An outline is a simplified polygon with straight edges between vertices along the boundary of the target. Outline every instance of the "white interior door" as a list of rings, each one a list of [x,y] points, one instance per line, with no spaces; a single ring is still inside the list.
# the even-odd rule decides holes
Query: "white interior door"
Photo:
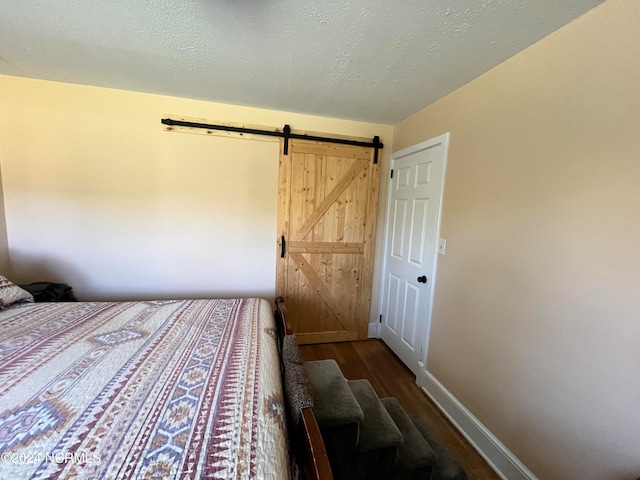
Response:
[[[426,361],[438,242],[443,184],[449,137],[449,133],[395,153],[391,155],[392,178],[389,192],[385,244],[385,258],[382,291],[381,310],[382,318],[380,336],[385,342],[414,373],[423,368]]]

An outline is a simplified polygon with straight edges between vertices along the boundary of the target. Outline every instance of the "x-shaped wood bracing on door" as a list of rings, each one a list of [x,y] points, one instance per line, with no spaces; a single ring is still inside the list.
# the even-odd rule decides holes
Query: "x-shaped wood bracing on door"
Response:
[[[339,302],[335,299],[328,286],[301,254],[305,253],[316,254],[338,254],[342,253],[349,254],[364,254],[364,243],[360,242],[305,242],[304,240],[331,207],[360,174],[365,167],[370,163],[370,159],[356,159],[354,164],[326,196],[294,235],[289,247],[289,256],[308,280],[311,287],[315,290],[338,320],[346,330],[354,330],[356,319],[344,312]]]

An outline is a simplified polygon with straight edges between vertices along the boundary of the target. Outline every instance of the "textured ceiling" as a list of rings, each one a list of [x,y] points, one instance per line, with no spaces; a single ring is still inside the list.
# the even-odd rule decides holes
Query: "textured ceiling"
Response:
[[[5,74],[101,86],[387,124],[393,124],[442,97],[599,4],[603,0],[404,0],[329,0],[320,2],[285,0],[0,0],[0,74]]]

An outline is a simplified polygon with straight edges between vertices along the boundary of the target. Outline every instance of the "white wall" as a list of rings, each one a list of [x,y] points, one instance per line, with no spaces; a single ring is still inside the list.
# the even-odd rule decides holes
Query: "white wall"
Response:
[[[21,283],[46,280],[69,282],[81,300],[254,295],[272,298],[275,286],[278,142],[260,141],[165,132],[159,120],[169,114],[203,118],[218,122],[238,122],[278,127],[288,123],[295,129],[367,137],[391,137],[391,127],[203,102],[101,88],[0,76],[0,164],[2,168],[11,279]]]
[[[446,256],[439,258],[427,369],[538,477],[545,480],[632,480],[640,477],[640,247],[640,1],[610,0],[455,92],[394,127],[394,150],[451,131],[441,233],[447,240]]]

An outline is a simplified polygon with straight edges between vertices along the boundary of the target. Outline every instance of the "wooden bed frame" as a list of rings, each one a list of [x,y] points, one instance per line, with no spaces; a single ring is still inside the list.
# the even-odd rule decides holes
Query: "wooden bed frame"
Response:
[[[301,449],[303,456],[302,460],[303,472],[305,480],[333,480],[333,476],[320,430],[313,411],[311,407],[301,408],[300,436],[305,442],[304,449]],[[291,326],[287,321],[287,311],[283,297],[277,297],[275,301],[276,307],[275,313],[278,335],[280,351],[282,346],[282,340],[284,336],[293,334]]]

